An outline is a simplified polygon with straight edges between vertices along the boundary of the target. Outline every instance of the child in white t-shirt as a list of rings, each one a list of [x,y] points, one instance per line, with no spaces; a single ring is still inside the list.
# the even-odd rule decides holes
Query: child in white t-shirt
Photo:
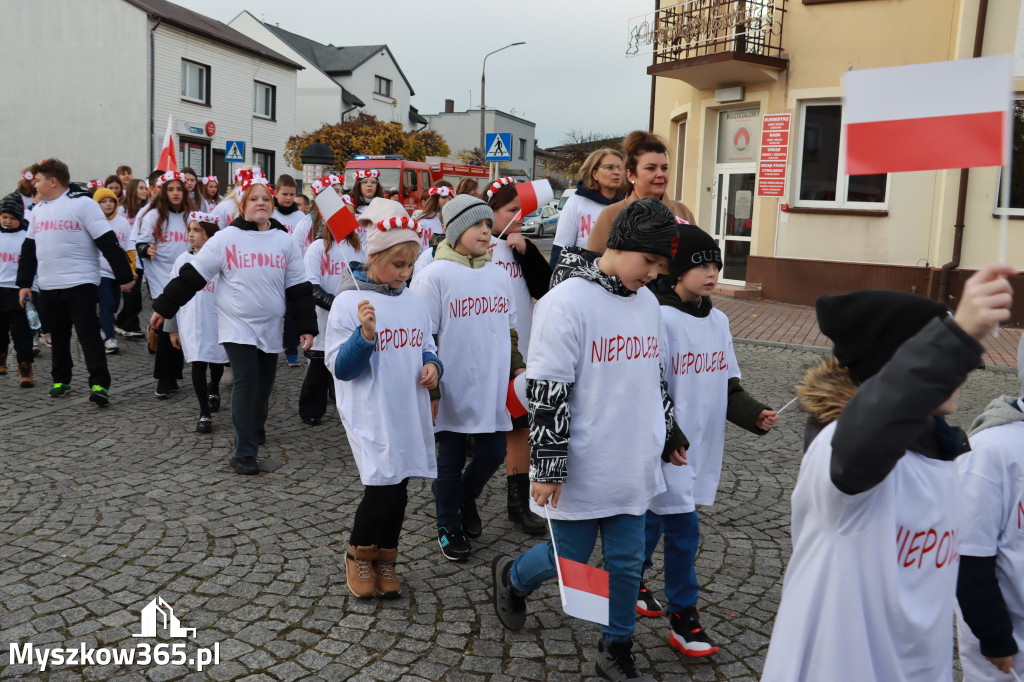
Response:
[[[440,394],[432,400],[438,445],[438,473],[435,490],[439,544],[443,555],[451,561],[464,561],[472,551],[468,538],[480,537],[483,527],[475,504],[485,485],[506,456],[506,433],[512,426],[506,405],[509,380],[525,368],[517,347],[516,318],[511,281],[506,272],[490,262],[489,246],[494,212],[483,202],[469,195],[457,197],[444,206],[445,239],[437,246],[433,262],[415,277],[412,287],[427,305],[438,347],[438,353],[447,370],[439,385]],[[473,436],[476,454],[466,466],[467,439]],[[373,210],[373,203],[364,216]]]
[[[532,507],[539,513],[550,501],[554,544],[560,557],[587,563],[600,533],[605,567],[610,574],[608,625],[603,626],[596,660],[597,674],[607,679],[630,680],[642,679],[633,662],[631,638],[635,628],[635,603],[644,555],[644,516],[653,497],[666,489],[661,460],[685,465],[685,439],[677,427],[659,360],[659,305],[646,286],[670,260],[677,225],[670,211],[658,200],[642,199],[625,208],[617,217],[609,235],[607,251],[601,256],[569,245],[563,250],[548,293],[536,306],[526,377],[530,417]],[[514,631],[525,626],[526,596],[557,575],[553,547],[549,540],[514,558],[499,554],[492,564],[495,612],[505,627]]]
[[[431,238],[435,235],[443,235],[444,231],[441,215],[441,210],[446,203],[455,197],[455,190],[451,183],[441,179],[428,189],[428,195],[420,210],[413,214],[413,218],[417,220],[422,232],[422,250],[426,252],[431,246]]]
[[[275,208],[273,217],[286,227],[289,234],[293,234],[295,226],[306,216],[299,208],[296,202],[297,183],[291,175],[283,174],[278,178],[275,188]]]
[[[192,383],[199,404],[200,414],[195,430],[199,433],[212,433],[212,412],[219,411],[220,403],[219,386],[228,357],[218,338],[218,316],[214,298],[216,283],[214,278],[187,303],[181,308],[176,316],[164,322],[164,331],[168,333],[173,346],[183,351],[185,361],[191,364]],[[219,231],[218,218],[208,213],[194,211],[189,214],[189,241],[191,249],[177,258],[171,275],[176,278],[184,265],[193,262],[208,240]],[[207,368],[211,378],[207,381]]]
[[[397,549],[406,507],[409,478],[435,478],[436,470],[429,392],[437,386],[442,369],[431,334],[431,321],[426,306],[417,294],[405,288],[422,240],[415,220],[397,216],[379,221],[369,233],[368,264],[352,263],[343,272],[326,327],[326,360],[336,379],[337,406],[365,489],[364,496],[356,511],[346,559],[347,586],[353,595],[363,598],[378,596],[387,599],[401,597],[401,585],[396,574]]]
[[[100,306],[100,325],[105,338],[104,346],[107,354],[117,353],[119,349],[115,331],[114,316],[119,304],[121,290],[108,263],[100,261],[101,277],[98,291]],[[95,191],[92,198],[99,204],[115,235],[121,249],[125,251],[134,271],[135,252],[134,245],[130,240],[131,226],[126,218],[118,212],[118,198],[116,193],[107,187],[101,187]]]
[[[23,388],[34,387],[32,367],[34,361],[33,350],[33,332],[29,326],[25,311],[19,303],[19,293],[16,283],[17,271],[23,244],[27,236],[28,223],[24,218],[24,205],[18,193],[14,192],[0,199],[0,375],[7,373],[8,343],[13,340],[19,376],[19,385]]]
[[[645,570],[652,566],[652,556],[664,532],[664,581],[669,603],[664,611],[642,582],[637,601],[637,612],[647,616],[670,615],[670,643],[685,655],[698,658],[719,652],[701,626],[697,606],[698,586],[694,562],[699,542],[699,525],[695,505],[713,505],[722,468],[726,419],[760,436],[768,432],[778,415],[751,397],[740,384],[740,372],[734,352],[728,317],[713,307],[710,295],[717,282],[723,257],[716,241],[697,226],[681,225],[676,253],[668,266],[668,277],[660,277],[649,286],[661,305],[660,357],[675,409],[674,417],[687,439],[687,467],[662,466],[668,490],[655,497],[646,515]]]
[[[954,460],[968,447],[966,437],[942,418],[956,409],[958,387],[980,363],[983,348],[979,343],[998,321],[1009,319],[1013,293],[1006,278],[1017,271],[1008,265],[987,265],[967,280],[956,314],[951,320],[944,306],[921,296],[893,291],[862,291],[818,298],[816,306],[820,330],[834,342],[834,356],[808,371],[798,389],[802,407],[811,415],[805,433],[806,450],[792,497],[793,546],[763,673],[762,681],[879,680],[952,680],[953,618],[961,527],[961,487]]]
[[[547,293],[552,272],[550,265],[533,242],[522,235],[521,203],[515,188],[515,179],[503,176],[491,184],[486,193],[488,204],[495,214],[495,227],[491,242],[492,263],[506,271],[512,282],[516,313],[518,341],[524,361],[529,364],[528,352],[532,324],[534,301]],[[507,435],[508,452],[505,460],[507,479],[507,509],[510,521],[518,525],[523,532],[532,535],[544,535],[547,530],[546,522],[529,509],[529,473],[530,456],[528,415],[513,417],[513,429]]]
[[[965,681],[1012,681],[1011,669],[1024,672],[1024,656],[1019,652],[1024,643],[1024,339],[1023,335],[1017,349],[1018,374],[1021,384],[1020,396],[1002,396],[993,400],[973,423],[970,432],[971,451],[959,458],[958,465],[964,492],[963,526],[960,537],[960,562],[957,593],[958,603],[957,616],[959,652]]]

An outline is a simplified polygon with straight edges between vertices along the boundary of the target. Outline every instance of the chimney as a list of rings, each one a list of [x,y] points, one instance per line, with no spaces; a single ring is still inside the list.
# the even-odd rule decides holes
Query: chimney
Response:
[[[453,99],[445,99],[445,104],[444,113],[454,113],[454,104],[455,104]]]

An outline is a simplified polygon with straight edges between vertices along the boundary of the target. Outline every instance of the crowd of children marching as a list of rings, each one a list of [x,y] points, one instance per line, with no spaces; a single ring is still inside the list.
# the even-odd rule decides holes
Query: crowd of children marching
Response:
[[[465,562],[485,525],[476,501],[495,472],[505,463],[508,518],[528,535],[552,535],[518,557],[492,557],[493,609],[510,631],[525,627],[528,595],[558,575],[556,556],[586,563],[600,535],[610,603],[595,657],[596,674],[610,680],[642,679],[631,650],[636,616],[668,617],[668,641],[687,657],[713,656],[719,649],[700,623],[695,563],[701,529],[696,508],[714,504],[722,470],[726,421],[763,436],[779,414],[744,391],[728,322],[709,297],[724,263],[718,242],[694,224],[689,208],[663,195],[668,150],[657,136],[634,131],[620,149],[598,149],[582,166],[576,198],[563,211],[550,263],[522,232],[521,204],[514,180],[501,177],[485,188],[436,182],[417,214],[383,195],[377,170],[360,170],[347,193],[340,175],[327,175],[298,197],[296,180],[284,174],[273,184],[257,167],[238,172],[222,199],[216,176],[198,177],[191,169],[156,171],[141,181],[124,165],[103,182],[73,185],[67,165],[50,158],[26,168],[15,192],[0,201],[0,373],[6,373],[12,343],[21,387],[34,386],[33,361],[41,345],[50,345],[53,398],[72,389],[71,330],[75,330],[88,370],[89,400],[103,407],[110,403],[107,355],[119,352],[118,337],[143,337],[141,278],[153,300],[148,339],[158,400],[176,392],[187,361],[198,406],[197,433],[211,433],[226,366],[232,369],[233,470],[255,475],[281,351],[290,367],[307,360],[298,406],[300,420],[315,428],[334,401],[364,487],[345,556],[348,589],[358,598],[401,596],[397,566],[410,478],[433,479],[438,545],[445,559]],[[988,266],[969,280],[955,317],[926,298],[890,292],[859,292],[818,300],[819,327],[835,344],[835,357],[809,370],[798,392],[809,418],[805,454],[793,498],[793,552],[764,672],[765,680],[951,680],[953,612],[957,595],[961,658],[972,679],[1008,679],[1024,635],[1024,545],[1019,532],[1024,473],[1024,398],[995,400],[972,428],[974,451],[941,417],[955,409],[955,390],[981,358],[980,339],[1009,313],[1013,267]],[[655,550],[664,541],[665,607],[644,584]],[[336,193],[353,219],[342,233],[315,207]]]

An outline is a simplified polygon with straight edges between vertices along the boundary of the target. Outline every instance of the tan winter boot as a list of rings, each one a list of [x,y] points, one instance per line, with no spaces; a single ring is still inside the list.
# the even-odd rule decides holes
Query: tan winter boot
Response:
[[[401,597],[401,585],[398,579],[395,566],[398,553],[397,548],[390,549],[380,549],[373,567],[375,586],[375,594],[384,599],[396,599]]]
[[[4,354],[0,354],[0,375],[6,375],[8,370],[6,360],[7,362],[7,353],[2,353]]]
[[[349,545],[346,557],[346,575],[348,588],[353,595],[359,598],[369,598],[375,596],[375,584],[372,565],[378,554],[378,549],[375,545],[359,547]]]
[[[29,388],[34,386],[32,366],[29,362],[20,362],[18,369],[19,379],[21,388]]]

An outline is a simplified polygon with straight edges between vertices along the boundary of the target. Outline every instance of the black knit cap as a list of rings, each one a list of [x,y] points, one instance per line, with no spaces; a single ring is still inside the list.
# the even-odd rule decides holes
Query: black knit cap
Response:
[[[678,243],[673,257],[668,266],[668,274],[674,283],[680,275],[693,268],[708,263],[716,263],[721,271],[723,265],[722,254],[717,241],[712,236],[696,225],[688,224],[678,226]]]
[[[28,227],[24,217],[24,205],[21,196],[18,192],[13,192],[0,199],[0,213],[6,213],[16,218],[19,222],[21,228]]]
[[[636,251],[655,254],[671,259],[673,255],[673,243],[677,236],[677,223],[673,214],[659,199],[645,198],[630,203],[617,215],[612,225],[606,245],[610,249]]]
[[[816,310],[819,327],[823,333],[835,343],[834,354],[840,365],[849,368],[851,376],[859,385],[878,372],[891,358],[902,344],[916,334],[932,319],[948,316],[948,309],[941,304],[919,295],[887,290],[864,290],[836,296],[824,295],[816,300]]]

